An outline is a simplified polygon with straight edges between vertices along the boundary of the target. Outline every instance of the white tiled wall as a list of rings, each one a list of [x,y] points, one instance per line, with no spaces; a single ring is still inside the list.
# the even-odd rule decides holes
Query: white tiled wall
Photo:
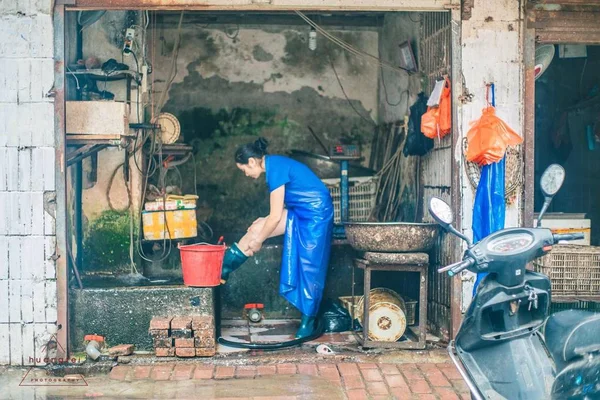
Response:
[[[53,258],[56,240],[54,216],[44,210],[44,193],[55,191],[54,107],[53,100],[47,94],[53,88],[54,72],[53,49],[53,32],[50,0],[1,0],[0,5],[0,364],[33,365],[36,359],[48,356],[42,350],[56,329],[57,307],[55,264]]]

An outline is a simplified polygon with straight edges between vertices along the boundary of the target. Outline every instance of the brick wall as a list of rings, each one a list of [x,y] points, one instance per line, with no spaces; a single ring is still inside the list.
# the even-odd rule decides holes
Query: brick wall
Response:
[[[54,79],[53,56],[53,30],[50,0],[5,0],[0,2],[0,364],[31,365],[47,356],[47,342],[56,331],[57,305],[55,263],[53,259],[55,244],[55,224],[52,198],[55,194],[54,103],[48,93],[52,88]]]

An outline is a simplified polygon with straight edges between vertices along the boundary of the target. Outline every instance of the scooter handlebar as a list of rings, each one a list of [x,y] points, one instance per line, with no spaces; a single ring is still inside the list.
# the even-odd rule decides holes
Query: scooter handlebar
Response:
[[[445,272],[447,271],[449,276],[453,276],[457,274],[463,270],[468,268],[475,264],[475,260],[471,258],[468,258],[464,260],[450,265],[439,269],[438,270],[439,273]]]
[[[584,234],[582,233],[576,233],[574,234],[553,234],[553,239],[555,244],[560,242],[558,241],[568,241],[579,240],[584,239]]]

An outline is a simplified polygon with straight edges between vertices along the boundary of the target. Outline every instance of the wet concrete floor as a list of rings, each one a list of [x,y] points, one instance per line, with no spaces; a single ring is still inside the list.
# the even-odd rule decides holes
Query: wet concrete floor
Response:
[[[288,375],[259,376],[252,379],[207,380],[157,381],[149,380],[126,382],[111,379],[107,376],[95,376],[82,378],[78,375],[64,378],[48,377],[43,370],[8,368],[0,371],[0,399],[79,399],[99,397],[103,399],[154,399],[249,399],[275,399],[287,400],[298,399],[333,400],[346,398],[342,388],[321,377],[304,375]]]

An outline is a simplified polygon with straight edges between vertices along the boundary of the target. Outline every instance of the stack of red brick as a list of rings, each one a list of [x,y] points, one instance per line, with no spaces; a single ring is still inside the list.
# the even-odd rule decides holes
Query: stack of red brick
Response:
[[[210,357],[215,355],[216,351],[216,345],[215,338],[216,334],[214,320],[213,316],[187,316],[165,317],[161,316],[152,318],[150,324],[149,333],[153,340],[156,355],[160,357],[174,356],[185,357]]]

